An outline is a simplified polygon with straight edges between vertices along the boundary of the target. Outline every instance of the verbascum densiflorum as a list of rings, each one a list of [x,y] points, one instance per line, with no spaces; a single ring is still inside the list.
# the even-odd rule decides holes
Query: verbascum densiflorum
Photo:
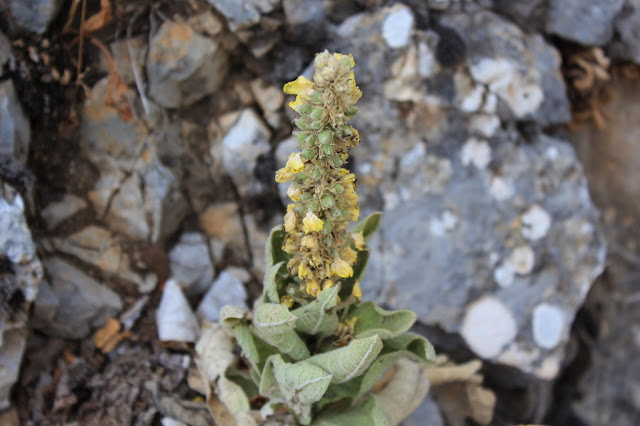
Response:
[[[292,182],[287,192],[293,203],[288,205],[284,221],[284,228],[287,234],[282,250],[292,256],[287,265],[289,272],[298,279],[306,294],[316,297],[319,291],[333,287],[339,280],[353,275],[353,267],[357,259],[357,250],[364,250],[363,232],[348,234],[346,229],[350,222],[357,221],[359,217],[358,196],[356,192],[355,175],[345,168],[349,149],[359,144],[359,132],[346,123],[358,113],[354,105],[362,94],[356,84],[353,69],[355,64],[352,56],[326,52],[315,57],[313,82],[302,76],[284,86],[284,93],[296,96],[295,100],[288,105],[300,115],[295,121],[294,135],[299,144],[300,151],[291,153],[285,166],[276,172],[276,181],[280,183]],[[361,296],[360,288],[356,285],[353,291],[357,299]],[[289,299],[282,302],[288,304]]]

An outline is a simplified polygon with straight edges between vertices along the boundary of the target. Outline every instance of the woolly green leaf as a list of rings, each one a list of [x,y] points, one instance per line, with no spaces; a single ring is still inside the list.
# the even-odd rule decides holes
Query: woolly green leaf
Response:
[[[241,412],[246,412],[250,410],[250,401],[242,386],[224,377],[220,377],[217,384],[217,391],[221,400],[227,408],[231,414],[235,417]]]
[[[263,336],[267,335],[272,336],[282,334],[295,328],[297,317],[289,311],[287,307],[284,305],[276,303],[266,303],[259,306],[255,309],[253,324],[258,331],[259,335]]]
[[[436,355],[435,351],[431,343],[424,337],[412,332],[408,332],[394,338],[385,340],[384,345],[384,352],[393,351],[404,350],[414,355],[415,357],[423,362],[431,362],[435,361]]]
[[[253,334],[251,332],[249,328],[246,324],[241,324],[232,329],[238,343],[242,350],[244,357],[249,360],[254,369],[261,371],[267,358],[278,351]]]
[[[338,302],[338,295],[340,288],[339,283],[338,285],[323,291],[319,292],[316,299],[310,303],[291,312],[298,318],[296,325],[296,330],[308,334],[318,334],[325,336],[332,334],[337,329],[339,322],[338,316],[332,309]]]
[[[332,383],[343,383],[348,381],[363,374],[379,353],[383,346],[381,339],[376,335],[366,338],[353,340],[348,346],[308,358],[306,361],[327,371],[333,375]]]
[[[238,324],[243,323],[248,313],[247,309],[233,305],[226,305],[221,308],[219,315],[220,317],[220,323],[224,328],[228,329]]]
[[[351,296],[355,283],[360,281],[366,269],[366,268],[370,255],[369,249],[365,249],[365,250],[357,252],[357,258],[356,262],[353,266],[353,276],[341,280],[342,288],[339,294],[342,299],[345,300],[350,296]]]
[[[327,390],[321,400],[314,404],[314,409],[319,410],[331,403],[333,407],[338,406],[350,406],[358,393],[363,375],[351,380],[350,381],[338,384],[330,384]]]
[[[313,426],[339,426],[352,425],[391,426],[385,415],[382,405],[375,396],[371,395],[362,403],[356,406],[350,407],[342,411],[336,411],[328,409],[324,412],[313,422]]]
[[[296,361],[308,358],[310,355],[309,351],[304,341],[293,330],[289,330],[281,334],[277,334],[273,335],[269,334],[263,334],[256,327],[252,326],[251,329],[254,333],[270,345],[276,348],[280,352],[287,355]]]
[[[368,337],[375,334],[379,335],[381,339],[386,339],[396,337],[407,331],[413,325],[417,318],[415,313],[407,310],[393,311],[387,311],[376,306],[374,302],[369,301],[361,304],[349,312],[349,318],[357,317],[357,321],[354,326],[355,338],[361,338]]]
[[[311,410],[312,404],[321,399],[330,383],[332,376],[322,369],[307,362],[303,361],[292,364],[285,362],[280,355],[274,355],[267,360],[260,385],[260,391],[262,395],[278,398],[280,395],[288,407],[296,414],[301,424],[309,424],[311,420]]]
[[[266,243],[265,250],[265,262],[267,270],[279,262],[288,261],[289,255],[283,251],[282,247],[286,236],[283,226],[279,225],[272,229]]]
[[[428,392],[429,388],[429,383],[424,366],[415,362],[403,358],[398,360],[395,364],[395,371],[393,377],[381,390],[375,393],[381,405],[390,424],[397,425],[419,406]]]
[[[286,263],[282,261],[267,268],[263,281],[263,293],[262,302],[267,303],[280,303],[280,295],[281,287],[283,287],[283,280],[282,276],[286,270]]]
[[[373,234],[378,230],[380,225],[382,213],[380,212],[374,212],[369,215],[365,218],[359,222],[348,231],[351,233],[357,233],[361,231],[363,232],[363,236],[366,242],[370,239]]]

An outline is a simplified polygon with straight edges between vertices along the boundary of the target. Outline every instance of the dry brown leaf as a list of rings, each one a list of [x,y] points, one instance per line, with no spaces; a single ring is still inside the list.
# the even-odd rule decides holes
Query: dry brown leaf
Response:
[[[86,34],[99,30],[105,27],[112,20],[111,7],[109,0],[100,0],[101,9],[99,12],[92,16],[88,19],[82,24],[82,31]]]
[[[104,326],[96,331],[94,335],[94,342],[97,348],[101,349],[105,353],[110,352],[105,350],[110,341],[118,335],[121,328],[120,322],[116,319],[112,318],[108,318]]]

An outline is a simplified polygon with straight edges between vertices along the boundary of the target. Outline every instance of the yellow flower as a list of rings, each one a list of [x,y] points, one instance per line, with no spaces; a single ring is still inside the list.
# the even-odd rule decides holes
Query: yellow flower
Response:
[[[358,206],[357,205],[349,212],[350,214],[350,220],[354,222],[358,220],[360,211]]]
[[[283,183],[290,182],[294,177],[294,173],[293,173],[286,171],[286,168],[282,168],[278,170],[277,169],[276,174],[275,181],[278,183]]]
[[[309,95],[314,91],[315,87],[314,83],[303,76],[299,76],[297,79],[284,85],[283,90],[285,94],[294,95]]]
[[[350,60],[350,67],[354,67],[355,66],[355,62],[353,57],[351,54],[345,55],[338,53],[333,53],[334,57],[338,60],[341,61],[343,57],[348,57]],[[353,78],[353,76],[350,77]]]
[[[353,276],[353,270],[351,266],[344,260],[340,258],[336,258],[331,265],[331,271],[333,274],[342,278],[347,278]]]
[[[314,249],[318,248],[318,242],[317,240],[314,236],[310,235],[308,236],[304,236],[301,240],[301,244],[302,246],[310,249]]]
[[[362,291],[359,282],[356,282],[352,290],[352,294],[356,299],[359,303],[362,297]]]
[[[286,209],[287,213],[288,213],[294,210],[297,205],[296,203],[292,203],[288,204]]]
[[[347,245],[348,246],[346,246],[340,250],[340,256],[350,265],[354,265],[357,259],[357,253]]]
[[[355,175],[356,174],[347,172],[347,173],[343,175],[341,179],[341,183],[346,186],[355,182]]]
[[[297,220],[297,216],[295,212],[291,211],[284,216],[284,227],[285,231],[290,233],[291,232],[295,230]]]
[[[345,169],[346,168],[341,168],[339,171],[339,176],[343,176],[349,173],[349,170]]]
[[[300,189],[296,186],[290,186],[287,191],[287,195],[295,202],[300,201],[300,197],[302,193]]]
[[[333,281],[329,279],[325,279],[322,283],[322,290],[326,290],[331,288],[334,286],[334,282]]]
[[[289,308],[293,307],[294,301],[291,295],[285,295],[281,297],[280,304],[287,306]]]
[[[297,173],[301,172],[304,168],[304,162],[300,153],[292,153],[289,157],[287,162],[285,166],[285,172],[293,173]]]
[[[311,212],[307,212],[306,216],[303,219],[303,229],[305,234],[309,234],[311,232],[317,232],[323,229],[324,222]]]
[[[283,250],[287,253],[292,254],[296,252],[299,248],[299,246],[297,243],[291,236],[287,236],[284,243],[283,248]]]
[[[318,292],[320,291],[320,287],[317,282],[316,280],[311,280],[307,283],[306,288],[306,292],[314,297],[317,297]]]
[[[355,246],[357,250],[364,250],[365,244],[364,236],[363,235],[363,231],[361,231],[357,233],[352,233],[351,236],[354,242]]]
[[[299,265],[298,270],[298,276],[303,279],[304,279],[313,275],[311,270],[308,267],[306,262],[303,262]]]

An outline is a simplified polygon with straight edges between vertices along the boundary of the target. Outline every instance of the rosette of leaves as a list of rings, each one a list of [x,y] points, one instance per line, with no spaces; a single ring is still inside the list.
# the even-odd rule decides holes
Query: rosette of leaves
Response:
[[[280,303],[288,286],[295,282],[285,267],[290,255],[281,249],[285,233],[280,226],[271,231],[266,248],[266,267],[263,292],[252,312],[231,305],[222,308],[220,324],[206,330],[197,346],[201,373],[216,393],[208,396],[216,402],[210,406],[220,424],[221,406],[227,417],[238,424],[290,424],[337,425],[360,424],[387,425],[397,424],[417,407],[428,391],[428,382],[421,364],[432,362],[436,358],[432,346],[425,338],[409,331],[417,317],[410,311],[385,311],[371,302],[359,303],[352,297],[340,298],[342,285],[347,287],[362,278],[368,257],[368,248],[361,251],[364,260],[356,263],[353,276],[333,287],[320,291],[315,299],[294,309]],[[374,213],[356,225],[367,241],[378,227],[381,214]],[[233,355],[236,345],[240,349],[241,360]]]

